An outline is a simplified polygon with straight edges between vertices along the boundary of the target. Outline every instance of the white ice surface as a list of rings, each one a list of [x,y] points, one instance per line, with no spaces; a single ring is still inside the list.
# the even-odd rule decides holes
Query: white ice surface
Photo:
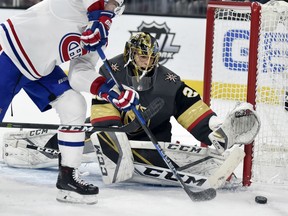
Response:
[[[239,188],[236,190],[218,190],[217,196],[213,201],[199,202],[192,202],[181,187],[166,187],[147,185],[132,183],[125,183],[113,185],[103,185],[101,175],[97,164],[83,164],[80,171],[87,171],[91,174],[82,178],[99,186],[100,190],[97,204],[92,206],[86,205],[77,205],[60,203],[55,200],[57,192],[55,185],[58,172],[56,168],[35,170],[9,168],[0,161],[0,216],[92,216],[189,216],[244,216],[288,216],[288,186],[252,184],[250,188]],[[13,102],[14,117],[13,118],[8,111],[4,121],[27,122],[58,123],[57,115],[52,111],[41,114],[34,105],[29,105],[30,101],[25,94],[19,93]],[[184,131],[172,121],[173,125],[173,140],[179,140],[184,143],[194,142],[188,132]],[[266,205],[257,204],[254,200],[256,195],[266,196],[269,199]],[[4,133],[13,129],[0,129],[0,137]],[[21,108],[25,102],[25,110]]]

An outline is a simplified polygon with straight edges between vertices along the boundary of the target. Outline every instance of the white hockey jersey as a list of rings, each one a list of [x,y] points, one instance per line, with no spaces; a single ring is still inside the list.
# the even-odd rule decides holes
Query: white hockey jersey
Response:
[[[77,63],[71,64],[78,67],[75,70],[72,66],[70,73],[85,72],[87,77],[82,80],[90,83],[82,83],[82,87],[85,86],[84,89],[75,89],[82,91],[89,91],[90,85],[94,78],[98,76],[95,71],[95,66],[99,56],[95,53],[89,53],[80,47],[80,35],[84,30],[88,23],[87,12],[87,8],[98,0],[44,0],[20,14],[10,18],[6,22],[1,24],[0,29],[0,44],[5,52],[25,76],[31,80],[35,80],[51,73],[54,67],[70,60],[73,61],[78,57]]]

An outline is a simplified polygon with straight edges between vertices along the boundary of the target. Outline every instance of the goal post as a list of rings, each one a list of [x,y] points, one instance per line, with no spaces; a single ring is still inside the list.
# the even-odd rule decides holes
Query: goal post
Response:
[[[285,106],[285,98],[288,91],[288,4],[281,1],[272,1],[266,4],[262,4],[255,2],[224,2],[212,1],[208,3],[207,11],[204,79],[203,100],[220,116],[224,117],[233,107],[237,101],[247,101],[253,105],[260,117],[261,127],[259,134],[253,143],[244,147],[246,155],[243,164],[243,186],[249,186],[252,181],[287,184],[288,180],[288,149],[288,110]]]

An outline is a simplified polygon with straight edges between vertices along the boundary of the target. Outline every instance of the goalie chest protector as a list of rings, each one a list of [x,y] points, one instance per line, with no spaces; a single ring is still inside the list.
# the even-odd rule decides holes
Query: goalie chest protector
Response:
[[[175,103],[171,103],[171,101],[175,101],[177,92],[184,83],[181,80],[179,76],[160,64],[153,79],[153,85],[150,89],[143,91],[138,91],[140,98],[140,102],[141,106],[146,107],[156,98],[158,97],[162,98],[165,102],[164,106],[148,123],[151,130],[154,134],[158,140],[165,141],[170,141],[171,137],[171,130],[170,117],[173,116],[175,109]],[[123,53],[110,60],[114,76],[118,81],[124,85],[129,86],[128,81],[130,78],[127,73],[127,68],[124,68],[125,62],[124,63]],[[145,140],[149,140],[145,132],[141,130],[136,132],[133,134],[128,134],[129,139]],[[105,77],[110,78],[109,72],[107,70],[103,65],[100,69],[100,73]]]

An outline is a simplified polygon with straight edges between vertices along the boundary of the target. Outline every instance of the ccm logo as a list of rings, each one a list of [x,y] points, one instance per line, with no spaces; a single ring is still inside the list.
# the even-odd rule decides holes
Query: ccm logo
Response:
[[[100,168],[101,172],[103,176],[108,176],[108,174],[107,170],[105,166],[105,162],[104,159],[103,154],[100,147],[95,145],[94,145],[96,153]]]
[[[174,150],[179,150],[185,152],[191,152],[200,153],[202,149],[194,146],[187,146],[176,144],[169,144],[167,147],[167,149]]]
[[[145,167],[145,169],[143,173],[144,175],[156,178],[165,179],[171,181],[178,181],[174,176],[172,172],[166,170],[162,170],[154,168]],[[180,174],[179,174],[181,177],[184,183],[190,185],[202,186],[206,181],[208,179],[202,178],[197,179],[195,178],[197,177]]]
[[[58,130],[67,131],[78,131],[87,132],[92,131],[94,127],[90,126],[72,126],[66,125],[68,126],[59,126]]]
[[[39,130],[34,130],[29,132],[29,136],[34,136],[38,135],[47,134],[48,133],[48,129],[37,129]]]

